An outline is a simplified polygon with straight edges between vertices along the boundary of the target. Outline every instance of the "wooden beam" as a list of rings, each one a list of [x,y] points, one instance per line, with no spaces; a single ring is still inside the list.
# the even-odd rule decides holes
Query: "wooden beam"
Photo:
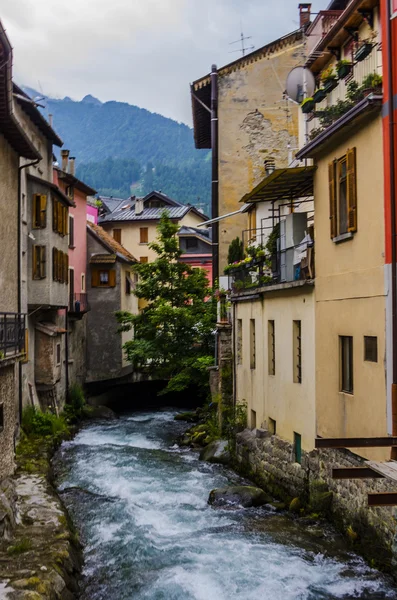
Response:
[[[351,479],[374,478],[383,478],[383,475],[367,467],[347,467],[343,468],[332,468],[332,479]]]
[[[397,492],[382,492],[380,493],[374,493],[368,494],[368,506],[393,506],[397,505]]]
[[[368,447],[397,447],[397,437],[391,437],[365,438],[315,438],[315,448],[353,448],[357,447],[361,448]]]

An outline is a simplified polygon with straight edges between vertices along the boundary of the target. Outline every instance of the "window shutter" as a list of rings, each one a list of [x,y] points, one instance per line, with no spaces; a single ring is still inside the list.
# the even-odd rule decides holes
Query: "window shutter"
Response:
[[[116,242],[121,243],[121,229],[113,229],[113,237]]]
[[[329,192],[330,214],[330,234],[331,240],[337,236],[337,205],[336,182],[336,160],[335,160],[328,164],[329,176]]]
[[[99,285],[99,272],[98,270],[94,268],[91,273],[91,286],[94,287],[98,287]]]
[[[53,231],[57,232],[57,201],[53,198],[52,202],[53,218]]]
[[[45,228],[47,224],[47,196],[45,195],[41,195],[40,198],[40,224],[41,228]]]
[[[115,287],[116,285],[116,271],[114,270],[110,270],[109,273],[109,287]]]
[[[40,249],[40,278],[45,278],[46,276],[46,246],[41,246]]]
[[[64,283],[67,284],[69,283],[68,279],[69,269],[69,257],[67,253],[65,253],[64,258],[65,266],[64,279]]]
[[[33,246],[32,251],[32,275],[33,279],[37,279],[38,278],[37,267],[37,246]]]
[[[63,219],[62,216],[62,206],[60,202],[57,202],[57,232],[61,234],[62,234]]]
[[[68,209],[65,205],[65,207],[63,207],[64,211],[64,235],[67,235],[68,233]]]
[[[53,280],[56,281],[56,267],[57,253],[57,249],[54,247],[53,246],[52,253],[52,258],[53,264],[52,266]]]
[[[69,217],[69,247],[74,247],[74,219],[70,214]]]
[[[348,232],[353,232],[357,231],[357,188],[356,165],[356,148],[352,148],[347,150],[346,158],[347,166],[347,201],[348,223]]]

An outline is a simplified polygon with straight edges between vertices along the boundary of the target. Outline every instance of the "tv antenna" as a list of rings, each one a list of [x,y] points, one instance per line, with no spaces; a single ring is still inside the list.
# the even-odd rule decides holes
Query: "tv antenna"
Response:
[[[231,53],[234,52],[242,52],[242,56],[245,56],[246,51],[248,50],[252,50],[256,47],[253,45],[249,46],[245,46],[245,41],[253,38],[251,37],[253,36],[244,36],[242,29],[242,24],[240,21],[240,27],[241,31],[240,35],[240,39],[230,43],[229,45],[232,45],[237,43],[241,43],[241,49],[237,50],[232,50]]]

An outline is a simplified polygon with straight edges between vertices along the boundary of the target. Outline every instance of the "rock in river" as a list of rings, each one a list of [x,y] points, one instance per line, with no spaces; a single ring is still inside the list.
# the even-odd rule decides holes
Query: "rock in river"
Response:
[[[200,453],[200,460],[206,461],[212,463],[228,464],[230,460],[230,455],[227,449],[228,442],[225,440],[216,440],[207,445]]]
[[[272,500],[262,489],[251,486],[229,486],[229,487],[213,489],[210,493],[208,503],[214,506],[241,506],[245,508],[262,506]]]

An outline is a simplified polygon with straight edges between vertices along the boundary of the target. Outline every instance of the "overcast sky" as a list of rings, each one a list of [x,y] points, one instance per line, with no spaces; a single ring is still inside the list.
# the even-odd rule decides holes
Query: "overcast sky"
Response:
[[[68,96],[79,101],[85,94],[92,94],[102,101],[115,100],[128,102],[186,123],[191,124],[189,83],[209,72],[212,62],[220,66],[237,58],[242,54],[230,52],[239,48],[239,44],[228,45],[240,37],[240,20],[245,34],[253,37],[245,42],[258,48],[298,27],[298,0],[0,0],[0,17],[14,49],[14,78],[18,83],[30,86],[54,97]],[[314,9],[325,8],[326,4],[315,0]]]

